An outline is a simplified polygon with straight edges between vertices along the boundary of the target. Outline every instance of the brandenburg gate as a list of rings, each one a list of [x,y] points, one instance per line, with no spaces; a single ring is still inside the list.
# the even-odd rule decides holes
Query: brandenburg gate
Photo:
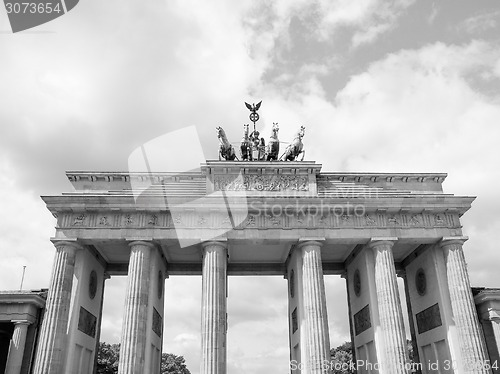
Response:
[[[462,245],[467,238],[462,235],[460,216],[469,209],[473,198],[456,196],[442,192],[443,174],[402,174],[322,173],[320,165],[313,162],[250,162],[208,161],[198,173],[145,175],[124,173],[68,172],[68,178],[78,190],[59,196],[43,197],[49,209],[57,218],[56,236],[52,239],[56,251],[47,304],[37,356],[35,373],[91,373],[98,340],[105,278],[126,273],[128,277],[121,343],[120,373],[158,373],[161,353],[164,300],[163,285],[167,276],[192,274],[203,276],[202,325],[202,373],[226,373],[226,283],[228,275],[283,275],[289,282],[289,326],[291,359],[304,364],[302,373],[321,373],[321,363],[329,360],[329,342],[323,274],[340,274],[346,277],[352,335],[357,360],[385,363],[388,367],[380,373],[405,373],[406,339],[397,282],[398,275],[405,279],[411,330],[421,362],[450,360],[464,367],[455,373],[468,373],[466,365],[486,359],[485,348],[471,293]],[[151,177],[157,182],[135,199],[130,187],[132,178],[142,183]],[[173,208],[165,204],[165,194]]]
[[[288,280],[288,313],[291,373],[329,373],[330,353],[324,275],[335,274],[345,277],[353,350],[359,373],[410,374],[403,313],[407,313],[416,358],[423,373],[490,373],[490,369],[481,365],[488,357],[469,282],[463,248],[467,237],[463,236],[460,218],[470,207],[474,198],[444,193],[442,187],[446,174],[324,172],[320,164],[291,157],[291,161],[255,159],[233,160],[225,155],[222,160],[205,161],[198,171],[175,173],[68,172],[67,176],[76,190],[57,196],[46,196],[42,198],[58,222],[54,238],[55,257],[34,369],[35,374],[61,373],[68,374],[92,373],[99,339],[105,279],[117,275],[127,275],[127,286],[123,317],[119,374],[158,374],[161,360],[166,277],[178,275],[202,276],[201,349],[201,374],[226,374],[227,277],[233,275],[279,275]],[[402,309],[397,282],[398,275],[404,279],[408,310]],[[439,363],[437,371],[429,363]]]

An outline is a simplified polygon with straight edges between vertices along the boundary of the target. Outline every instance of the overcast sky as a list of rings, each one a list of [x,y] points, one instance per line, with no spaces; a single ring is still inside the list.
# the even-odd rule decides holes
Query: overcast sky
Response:
[[[496,0],[390,0],[382,0],[176,1],[82,0],[71,12],[51,22],[25,32],[12,34],[3,6],[0,13],[0,290],[19,288],[23,264],[27,266],[24,289],[48,287],[54,249],[48,238],[53,237],[55,221],[39,197],[72,190],[64,170],[127,170],[127,158],[136,147],[166,133],[195,124],[207,159],[217,158],[216,126],[223,126],[231,141],[239,141],[249,112],[242,103],[262,101],[260,128],[267,139],[273,122],[280,122],[280,140],[288,141],[301,125],[307,126],[304,141],[307,159],[323,163],[323,171],[382,172],[448,172],[444,192],[477,197],[471,210],[462,218],[465,234],[471,238],[464,246],[473,286],[500,287],[498,268],[500,261],[498,234],[500,227],[498,191],[500,184],[500,3]],[[288,373],[286,282],[282,277],[242,278],[229,279],[228,373]],[[191,373],[199,373],[201,277],[172,277],[166,281],[165,351],[185,356]],[[349,338],[344,279],[328,275],[326,279],[331,345],[336,346]],[[102,341],[119,342],[125,278],[107,280]],[[180,149],[186,158],[192,145],[187,139]]]

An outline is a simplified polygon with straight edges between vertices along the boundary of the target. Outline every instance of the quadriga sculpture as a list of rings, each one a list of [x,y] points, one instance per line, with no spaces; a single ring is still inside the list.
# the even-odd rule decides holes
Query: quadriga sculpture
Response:
[[[302,154],[301,162],[303,160],[305,155],[305,151],[303,150],[303,146],[302,139],[305,133],[305,127],[301,126],[299,130],[296,134],[291,144],[287,146],[287,147],[284,153],[280,158],[280,160],[287,161],[296,161],[299,155]]]
[[[233,147],[228,140],[224,130],[223,131],[222,127],[218,126],[216,129],[218,135],[219,143],[220,141],[219,154],[219,160],[224,159],[228,161],[232,161],[236,159],[236,155]]]
[[[267,148],[267,155],[266,160],[269,161],[278,160],[279,155],[280,143],[278,138],[278,134],[279,128],[278,123],[273,123],[272,131]]]

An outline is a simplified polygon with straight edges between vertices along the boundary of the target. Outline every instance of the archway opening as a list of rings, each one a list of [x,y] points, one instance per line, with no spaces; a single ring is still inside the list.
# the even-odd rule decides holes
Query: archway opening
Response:
[[[349,321],[349,315],[347,298],[346,281],[345,279],[338,275],[324,275],[327,308],[330,343],[330,348],[334,349],[351,340]]]
[[[201,340],[200,331],[201,309],[201,276],[172,276],[165,280],[165,305],[163,323],[163,342],[162,353],[170,353],[184,358],[186,366],[192,374],[199,374],[200,358],[200,348]],[[100,341],[110,344],[120,343],[122,330],[123,312],[127,282],[127,276],[114,276],[106,281],[104,299]]]
[[[228,280],[228,298],[227,373],[232,374],[242,373],[251,374],[258,374],[268,372],[284,373],[289,371],[289,362],[288,319],[288,290],[287,281],[281,276],[230,276]]]

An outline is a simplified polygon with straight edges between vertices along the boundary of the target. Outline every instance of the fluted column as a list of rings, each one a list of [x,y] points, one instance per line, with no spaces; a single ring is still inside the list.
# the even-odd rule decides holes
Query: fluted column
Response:
[[[34,370],[34,374],[60,374],[62,370],[62,365],[65,357],[64,352],[66,345],[67,330],[69,317],[69,313],[73,280],[76,251],[81,248],[78,244],[71,242],[63,241],[55,243],[56,251],[45,310],[45,313],[41,329]]]
[[[8,357],[6,367],[5,374],[19,374],[21,370],[25,346],[26,338],[28,327],[30,323],[27,321],[14,321],[15,326],[9,349]]]
[[[493,331],[493,335],[496,343],[497,351],[497,352],[500,356],[500,318],[496,318],[491,320],[492,329]],[[500,361],[499,364],[500,366]]]
[[[470,286],[466,263],[462,247],[463,243],[466,239],[451,239],[443,238],[440,244],[443,248],[453,317],[458,331],[459,339],[459,343],[464,373],[491,373],[491,370],[481,368],[488,358],[484,337],[482,333]]]
[[[225,243],[214,241],[203,243],[202,294],[202,341],[201,374],[226,374],[226,339],[227,327],[226,316],[227,304],[226,291],[227,267],[227,249]]]
[[[150,276],[149,267],[150,263],[151,251],[154,247],[152,243],[141,241],[134,241],[129,244],[131,250],[128,271],[128,277],[125,301],[121,341],[120,358],[118,372],[120,374],[143,374],[145,362],[146,336],[146,330],[148,299]]]
[[[383,342],[376,342],[378,353],[380,355],[379,364],[381,365],[380,374],[399,374],[408,373],[408,369],[405,366],[407,362],[406,347],[406,338],[401,304],[398,289],[392,249],[394,241],[390,240],[372,240],[368,246],[374,251],[374,258],[375,284],[377,295],[377,300],[380,326],[382,334]]]
[[[302,280],[303,296],[304,328],[301,332],[305,345],[304,355],[301,360],[304,365],[303,374],[308,374],[329,373],[330,349],[325,290],[321,258],[321,243],[317,241],[306,241],[299,244],[298,248],[301,252],[302,260]]]

